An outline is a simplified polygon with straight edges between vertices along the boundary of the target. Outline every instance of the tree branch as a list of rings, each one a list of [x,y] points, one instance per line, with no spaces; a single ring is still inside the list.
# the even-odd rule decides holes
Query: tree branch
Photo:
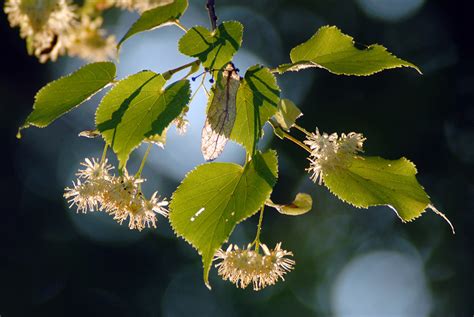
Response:
[[[218,19],[215,12],[215,0],[207,0],[206,7],[208,11],[210,23],[211,23],[211,30],[214,31],[217,27],[217,21]]]

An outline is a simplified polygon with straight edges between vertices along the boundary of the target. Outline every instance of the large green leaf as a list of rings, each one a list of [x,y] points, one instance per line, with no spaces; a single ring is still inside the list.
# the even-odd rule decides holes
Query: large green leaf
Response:
[[[116,72],[115,64],[108,62],[99,62],[86,65],[78,70],[71,74],[49,83],[36,94],[32,112],[27,118],[21,129],[29,127],[31,125],[38,127],[46,127],[56,119],[68,112],[88,99],[114,80]]]
[[[96,112],[96,125],[106,141],[112,148],[119,158],[121,168],[125,165],[131,152],[144,140],[161,134],[168,125],[178,116],[189,101],[190,95],[190,83],[186,80],[178,81],[164,88],[166,81],[163,76],[150,71],[143,71],[122,80],[103,98]]]
[[[234,21],[229,21],[221,23],[216,30],[212,32],[201,26],[197,26],[190,29],[179,41],[179,51],[185,55],[199,58],[203,64],[203,66],[212,70],[223,68],[227,63],[231,61],[233,56],[239,49],[242,41],[243,27],[241,23]]]
[[[252,152],[256,149],[256,144],[262,135],[262,128],[265,123],[277,110],[280,91],[275,78],[268,68],[256,65],[248,69],[237,93],[237,107],[236,118],[231,135],[231,139],[243,145],[248,152]]]
[[[182,15],[188,7],[188,0],[176,0],[171,3],[163,6],[159,6],[150,10],[144,12],[134,24],[130,28],[125,35],[118,44],[119,48],[127,39],[138,33],[151,30],[167,25],[175,23]]]
[[[352,157],[347,157],[347,164],[325,170],[324,169],[323,178],[325,184],[329,189],[333,193],[341,199],[357,207],[366,208],[370,206],[383,205],[387,205],[393,209],[402,221],[410,221],[420,216],[423,212],[430,204],[429,196],[425,192],[423,188],[418,182],[415,176],[417,172],[415,165],[405,158],[394,160],[388,160],[378,157],[368,157],[354,156]]]
[[[319,29],[309,40],[292,49],[290,53],[292,64],[285,64],[278,67],[280,73],[287,71],[297,71],[301,69],[312,67],[318,67],[326,69],[331,72],[336,74],[353,75],[370,75],[383,70],[400,67],[410,67],[415,69],[421,73],[418,67],[411,63],[400,59],[388,52],[386,48],[378,44],[374,44],[364,48],[360,48],[356,47],[353,38],[341,32],[337,27],[331,26],[324,26]]]
[[[208,276],[214,254],[217,250],[228,238],[237,224],[257,212],[269,197],[277,177],[277,158],[274,150],[263,154],[258,153],[244,167],[231,163],[207,163],[199,166],[188,174],[173,195],[170,207],[169,221],[177,235],[182,237],[194,247],[202,257],[204,272],[204,281],[209,288]]]

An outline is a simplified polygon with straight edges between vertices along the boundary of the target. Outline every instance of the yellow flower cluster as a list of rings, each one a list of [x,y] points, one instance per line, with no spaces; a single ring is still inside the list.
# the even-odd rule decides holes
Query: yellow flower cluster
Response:
[[[311,153],[309,158],[310,166],[307,171],[311,173],[311,179],[316,183],[319,179],[319,184],[321,184],[324,176],[324,171],[339,166],[344,166],[348,157],[363,151],[363,143],[366,139],[359,133],[352,132],[348,134],[343,134],[339,137],[337,133],[333,133],[329,135],[326,133],[321,134],[317,128],[315,133],[311,133],[304,142],[304,143],[310,147]]]
[[[121,224],[129,218],[129,229],[136,229],[140,231],[147,227],[152,227],[156,228],[156,214],[160,214],[167,217],[168,213],[165,207],[169,204],[166,200],[161,200],[156,191],[149,200],[145,198],[140,189],[140,185],[145,180],[130,175],[125,171],[123,175],[119,176],[114,176],[109,173],[113,168],[106,160],[102,163],[94,159],[85,159],[85,163],[81,163],[85,168],[77,172],[78,180],[73,183],[73,188],[66,188],[64,196],[68,201],[71,207],[75,205],[78,212],[103,211],[113,216],[116,221]]]
[[[26,39],[29,53],[35,56],[43,63],[49,60],[54,61],[61,55],[68,54],[72,56],[77,56],[92,61],[104,60],[115,57],[116,51],[116,41],[114,36],[106,36],[105,31],[101,28],[103,20],[99,17],[93,20],[86,15],[79,17],[77,7],[72,4],[70,0],[6,0],[4,8],[11,26],[20,28],[20,36]]]
[[[292,252],[281,249],[281,243],[278,243],[272,251],[264,244],[260,244],[264,253],[263,255],[252,249],[250,244],[245,248],[239,249],[237,245],[230,245],[225,251],[219,248],[213,260],[222,260],[216,266],[218,273],[224,280],[228,280],[233,283],[238,287],[246,288],[251,282],[255,291],[261,290],[267,286],[275,284],[279,279],[284,280],[284,275],[288,272],[292,270],[295,264],[294,260],[287,258],[289,256],[293,256]]]

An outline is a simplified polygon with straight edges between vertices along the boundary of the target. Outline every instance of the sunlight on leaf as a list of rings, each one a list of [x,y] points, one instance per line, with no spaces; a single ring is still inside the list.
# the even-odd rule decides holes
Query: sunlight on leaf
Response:
[[[115,64],[108,62],[99,62],[86,65],[68,76],[63,77],[51,82],[44,87],[36,94],[32,112],[27,118],[25,122],[20,128],[20,130],[28,127],[31,125],[38,127],[46,127],[55,120],[81,104],[114,80],[116,73],[116,69]]]
[[[242,43],[243,27],[241,23],[234,21],[226,21],[219,25],[215,32],[210,32],[207,28],[200,26],[192,27],[179,41],[179,51],[188,56],[199,58],[205,67],[212,70],[217,70],[221,69],[231,61],[233,56],[239,49]]]
[[[209,272],[214,254],[217,250],[229,237],[236,225],[240,222],[256,213],[270,196],[273,187],[276,182],[278,170],[276,152],[270,151],[263,154],[258,153],[244,167],[231,163],[207,163],[199,166],[187,174],[185,178],[174,193],[171,201],[169,218],[172,228],[178,236],[182,237],[196,249],[202,257],[204,272],[204,281],[209,288]]]
[[[323,68],[335,74],[352,75],[362,76],[371,75],[386,69],[401,67],[411,67],[421,73],[420,69],[412,63],[400,59],[388,52],[386,48],[380,45],[375,44],[361,48],[357,48],[353,38],[343,33],[336,26],[323,26],[309,40],[293,48],[290,53],[292,64],[283,64],[278,67],[278,71],[281,73],[288,71],[298,71],[302,69],[314,67]]]
[[[451,226],[454,233],[454,228],[444,215],[435,209],[432,205],[429,197],[417,180],[415,176],[417,172],[414,164],[405,158],[394,160],[388,160],[378,157],[370,157],[354,156],[346,159],[349,161],[343,166],[335,166],[332,168],[324,171],[323,179],[325,184],[331,192],[342,200],[359,208],[368,208],[369,206],[386,205],[393,209],[399,218],[404,222],[411,221],[419,217],[428,208],[433,209],[436,213],[441,215]]]
[[[180,80],[164,88],[166,81],[162,76],[150,71],[143,71],[121,80],[102,100],[96,112],[96,124],[98,129],[117,155],[121,167],[125,166],[130,153],[146,139],[161,134],[164,130],[182,111],[189,101],[190,97],[190,83],[186,80]]]
[[[144,12],[134,24],[130,28],[118,44],[118,49],[128,39],[134,35],[141,32],[153,30],[160,27],[167,25],[174,24],[182,15],[188,7],[188,0],[176,0],[171,3],[163,6],[159,6],[150,10]]]
[[[277,110],[279,100],[280,90],[275,78],[268,68],[256,64],[248,69],[237,93],[237,108],[235,124],[231,134],[231,139],[244,146],[244,148],[251,154],[256,148],[256,144],[262,135],[262,128],[265,123]]]

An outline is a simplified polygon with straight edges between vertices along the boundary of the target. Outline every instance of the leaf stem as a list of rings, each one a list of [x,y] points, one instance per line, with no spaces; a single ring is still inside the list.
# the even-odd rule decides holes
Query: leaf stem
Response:
[[[217,27],[217,21],[218,19],[215,12],[215,0],[207,0],[206,7],[208,12],[209,18],[211,25],[211,30],[214,31]]]
[[[289,134],[283,131],[282,132],[284,137],[289,140],[296,144],[309,153],[311,153],[311,151],[306,145]]]
[[[189,68],[195,66],[200,65],[200,61],[199,60],[195,60],[191,62],[178,67],[167,71],[161,74],[166,79],[168,79],[176,73],[187,68]]]
[[[137,170],[136,177],[138,178],[142,177],[141,176],[142,171],[146,162],[148,156],[153,145],[154,144],[150,143],[149,144],[147,148],[145,153],[138,171]]]
[[[105,143],[101,159],[100,163],[103,164],[106,158],[107,153],[108,145],[109,144]]]
[[[300,126],[295,123],[293,126],[297,129],[305,134],[305,135],[310,136],[311,136],[311,133],[307,131],[307,130]]]
[[[201,87],[203,87],[206,74],[204,74],[202,79],[200,83],[196,89],[191,97],[189,102],[188,104],[190,105],[198,92],[199,91]]]
[[[261,226],[262,228],[263,216],[264,212],[265,204],[261,206],[260,212],[259,221],[258,223],[256,236],[254,241],[255,245],[255,250],[257,253],[259,252],[260,242]]]
[[[174,23],[177,27],[184,31],[185,33],[188,32],[188,29],[182,24],[181,23],[179,20],[175,20]]]

